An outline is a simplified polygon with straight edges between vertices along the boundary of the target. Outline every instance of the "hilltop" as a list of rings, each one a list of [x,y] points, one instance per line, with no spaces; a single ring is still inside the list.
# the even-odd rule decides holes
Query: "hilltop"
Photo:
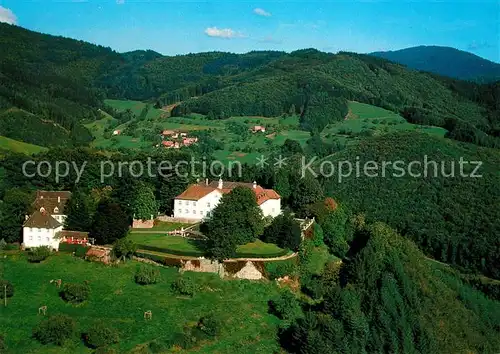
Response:
[[[481,82],[492,82],[500,80],[500,64],[490,61],[468,52],[449,47],[433,46],[418,46],[400,50],[381,52],[373,52],[371,55],[389,60],[406,66],[413,69],[437,74],[457,79]]]

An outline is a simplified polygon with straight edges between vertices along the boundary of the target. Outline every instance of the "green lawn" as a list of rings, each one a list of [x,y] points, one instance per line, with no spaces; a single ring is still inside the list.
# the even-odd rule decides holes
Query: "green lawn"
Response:
[[[256,240],[255,242],[244,245],[238,246],[237,253],[244,254],[254,254],[256,257],[264,255],[273,255],[282,252],[281,248],[274,244],[265,243],[260,240]]]
[[[143,233],[131,232],[127,237],[135,242],[141,249],[141,245],[150,246],[156,247],[179,252],[189,252],[189,255],[194,254],[201,256],[204,254],[200,246],[200,241],[191,240],[179,236],[175,236],[167,235],[163,233],[153,234],[155,233]]]
[[[278,293],[273,282],[224,281],[214,274],[188,272],[181,276],[191,278],[199,289],[193,298],[178,297],[171,292],[171,283],[180,276],[176,268],[160,268],[161,280],[159,284],[144,286],[134,284],[134,274],[138,264],[132,261],[116,266],[108,266],[92,263],[60,253],[39,264],[29,264],[23,255],[0,258],[0,268],[3,272],[3,278],[12,282],[15,289],[14,296],[8,300],[8,307],[0,306],[0,333],[5,336],[5,342],[12,353],[89,353],[94,352],[85,347],[77,334],[72,342],[62,348],[50,345],[44,346],[32,338],[32,330],[42,318],[38,313],[38,307],[46,305],[49,315],[64,314],[71,316],[76,321],[78,334],[84,332],[100,319],[120,332],[120,342],[113,346],[118,353],[148,353],[147,346],[152,340],[164,341],[170,339],[187,325],[193,326],[202,316],[213,313],[223,320],[222,332],[216,340],[205,342],[188,352],[211,353],[263,353],[279,352],[279,346],[276,339],[279,320],[268,313],[268,301]],[[52,279],[62,279],[63,283],[89,281],[91,292],[89,300],[78,306],[67,304],[59,297],[57,288],[48,282]],[[143,319],[143,312],[151,310],[154,318],[148,322]]]
[[[8,150],[13,152],[20,153],[29,154],[27,155],[36,154],[48,150],[47,148],[31,144],[26,143],[16,140],[11,139],[6,137],[0,136],[0,149]]]
[[[168,253],[167,249],[176,252],[186,252],[186,255],[191,256],[203,256],[203,241],[187,239],[179,236],[173,236],[162,233],[145,233],[131,232],[127,237],[135,242],[141,250],[141,245],[166,249],[165,253]],[[237,247],[237,254],[242,255],[245,257],[262,257],[280,255],[284,253],[282,249],[273,244],[268,244],[258,240],[254,242]]]

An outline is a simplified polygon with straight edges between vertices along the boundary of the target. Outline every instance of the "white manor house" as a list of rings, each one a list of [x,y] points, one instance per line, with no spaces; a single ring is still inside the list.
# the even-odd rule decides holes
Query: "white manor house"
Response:
[[[206,181],[191,185],[181,194],[174,199],[174,218],[179,219],[186,219],[196,221],[202,220],[210,216],[212,211],[218,204],[223,194],[229,193],[234,188],[240,186],[246,187],[251,189],[255,192],[258,204],[262,211],[264,216],[277,217],[281,212],[281,200],[280,195],[271,189],[265,189],[256,183],[226,182],[219,178],[219,181]]]

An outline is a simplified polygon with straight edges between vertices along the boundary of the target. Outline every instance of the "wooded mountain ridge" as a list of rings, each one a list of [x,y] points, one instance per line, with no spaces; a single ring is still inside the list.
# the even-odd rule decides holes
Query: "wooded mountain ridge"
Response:
[[[500,64],[491,61],[480,57],[474,54],[464,51],[449,47],[435,46],[418,46],[394,51],[374,52],[369,54],[382,58],[399,63],[413,69],[432,73],[462,80],[466,80],[485,83],[498,81],[500,78]]]
[[[0,113],[25,127],[24,141],[46,145],[86,145],[93,138],[81,124],[100,118],[98,109],[103,107],[103,98],[149,100],[158,106],[177,104],[174,115],[181,115],[192,112],[203,113],[214,119],[243,115],[275,116],[294,111],[302,115],[302,128],[313,131],[320,130],[332,120],[342,119],[348,99],[376,105],[402,113],[405,118],[413,123],[441,126],[449,130],[450,137],[487,146],[498,146],[499,125],[498,108],[499,84],[480,85],[413,71],[397,64],[370,56],[351,53],[328,54],[312,49],[300,50],[290,53],[271,51],[262,51],[239,54],[213,52],[166,57],[152,51],[137,51],[121,54],[107,48],[76,40],[37,33],[13,25],[0,24],[0,49],[4,54],[0,60]],[[57,129],[64,128],[57,141],[44,139],[33,126],[43,125],[50,122]],[[12,116],[7,110],[15,106],[25,113]],[[0,134],[13,136],[12,132],[0,125]]]

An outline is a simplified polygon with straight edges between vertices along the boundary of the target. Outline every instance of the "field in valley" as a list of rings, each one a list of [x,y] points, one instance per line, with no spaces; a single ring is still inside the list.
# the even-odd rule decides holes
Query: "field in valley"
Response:
[[[113,346],[117,353],[147,353],[150,342],[166,343],[183,331],[184,326],[194,326],[202,315],[214,314],[222,320],[222,329],[218,338],[198,343],[189,353],[267,353],[280,351],[276,340],[278,319],[268,313],[268,301],[277,294],[277,289],[273,282],[224,281],[212,274],[186,272],[181,276],[192,279],[198,289],[192,298],[176,296],[171,289],[171,285],[180,275],[176,268],[160,268],[161,280],[158,284],[143,286],[134,283],[134,274],[139,264],[132,261],[115,266],[107,266],[97,263],[91,263],[66,254],[55,255],[38,264],[29,263],[23,254],[14,253],[0,258],[0,269],[3,278],[12,282],[15,290],[6,307],[0,304],[0,334],[4,335],[7,346],[16,353],[92,353],[91,349],[86,347],[78,335],[63,348],[50,345],[42,345],[32,338],[32,330],[44,317],[37,312],[40,306],[47,306],[47,315],[66,314],[75,319],[78,333],[83,333],[97,321],[101,320],[120,331],[120,341]],[[91,290],[89,299],[77,306],[64,302],[58,294],[58,289],[50,283],[50,279],[62,279],[63,283],[89,281]],[[143,315],[145,311],[152,311],[153,320],[144,320]],[[188,352],[180,349],[179,353]]]
[[[222,120],[208,120],[205,116],[194,113],[184,117],[170,117],[166,111],[151,107],[145,120],[137,121],[138,134],[136,136],[122,135],[104,138],[104,128],[115,120],[105,113],[102,119],[87,125],[95,137],[94,146],[100,148],[108,148],[139,149],[143,150],[154,149],[154,145],[159,143],[159,132],[164,129],[183,131],[189,134],[198,131],[207,131],[211,138],[221,143],[223,148],[217,150],[212,154],[215,158],[223,162],[238,161],[242,163],[255,163],[259,157],[279,148],[287,138],[298,141],[304,149],[311,133],[300,129],[298,116],[287,116],[270,118],[264,117],[232,117]],[[330,143],[336,143],[341,146],[356,144],[366,137],[381,135],[397,131],[418,131],[442,137],[447,133],[443,128],[410,124],[398,114],[375,106],[351,101],[349,105],[349,113],[345,120],[327,126],[321,134],[324,141]],[[118,111],[129,109],[138,117],[147,103],[135,101],[106,100],[106,103]],[[244,123],[249,129],[256,125],[266,126],[266,132],[250,133],[245,136],[233,132],[229,127],[232,122]],[[148,140],[141,132],[149,131],[151,135],[156,136],[157,141]],[[130,122],[116,126],[114,129],[124,130]]]

